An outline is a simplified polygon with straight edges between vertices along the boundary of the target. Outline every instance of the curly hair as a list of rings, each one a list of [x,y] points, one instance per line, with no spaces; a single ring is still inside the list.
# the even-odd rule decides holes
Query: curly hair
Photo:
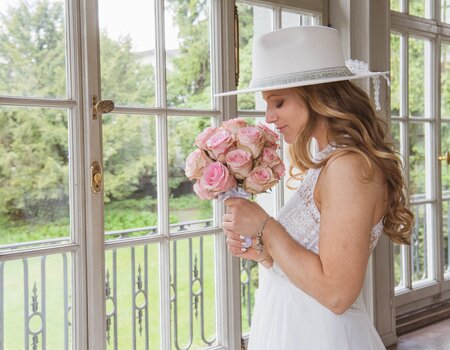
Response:
[[[383,220],[384,231],[393,242],[401,244],[410,244],[410,239],[414,218],[413,214],[406,206],[405,190],[406,186],[403,175],[401,159],[391,143],[386,138],[388,129],[386,123],[376,116],[370,100],[366,92],[348,80],[337,82],[292,88],[294,92],[306,105],[309,112],[309,121],[297,137],[293,144],[289,146],[289,156],[291,163],[289,173],[291,177],[288,181],[298,179],[309,169],[321,167],[327,162],[331,155],[329,155],[318,164],[311,159],[310,146],[314,131],[320,119],[324,119],[327,126],[328,142],[336,146],[339,152],[345,153],[352,152],[360,154],[364,159],[367,167],[363,173],[365,177],[371,178],[374,173],[376,166],[382,173],[387,183],[388,189],[388,206]],[[301,171],[294,174],[294,169]]]

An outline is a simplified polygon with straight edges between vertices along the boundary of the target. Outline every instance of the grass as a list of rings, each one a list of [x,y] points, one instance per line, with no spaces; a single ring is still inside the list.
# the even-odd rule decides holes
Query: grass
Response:
[[[39,306],[37,311],[42,311],[41,287],[43,282],[42,267],[45,262],[46,323],[47,349],[64,349],[63,260],[62,255],[53,255],[43,259],[39,257],[27,259],[29,284],[24,287],[24,275],[26,270],[22,260],[4,262],[4,343],[5,349],[24,349],[24,304],[30,305],[34,283],[36,283]],[[173,257],[176,243],[176,289],[177,305],[171,303],[172,348],[175,348],[174,328],[177,329],[178,343],[179,347],[185,347],[192,341],[189,333],[191,323],[193,328],[193,344],[189,349],[201,349],[207,347],[202,340],[201,317],[201,298],[198,296],[197,317],[193,313],[191,322],[190,307],[191,302],[190,289],[191,280],[190,259],[194,262],[197,258],[197,267],[200,268],[200,244],[203,244],[203,287],[197,281],[194,285],[194,292],[203,291],[204,337],[208,340],[214,339],[216,327],[215,294],[214,235],[202,238],[196,237],[171,243],[171,282],[175,282],[174,265]],[[148,328],[150,349],[159,349],[160,337],[159,248],[157,244],[143,246],[120,248],[114,251],[108,250],[105,257],[106,270],[109,271],[111,288],[113,284],[113,263],[115,258],[117,291],[116,305],[110,301],[106,302],[107,314],[116,311],[118,332],[118,349],[132,349],[133,341],[133,322],[139,314],[132,315],[132,302],[144,307],[145,299],[141,293],[133,298],[132,287],[137,279],[140,267],[143,278],[146,266],[148,277]],[[105,230],[113,230],[156,225],[157,216],[155,211],[156,203],[154,199],[137,199],[105,204]],[[0,217],[1,244],[59,237],[68,231],[68,221],[63,218],[50,223],[29,222],[11,223],[4,217]],[[170,223],[209,218],[213,216],[210,201],[200,201],[194,195],[171,199],[169,203]],[[138,323],[136,321],[136,349],[145,348],[145,331],[140,335]],[[109,349],[114,349],[114,323],[111,323]],[[38,330],[42,321],[35,316],[31,321],[32,329]],[[69,254],[67,271],[71,272],[71,260]],[[177,324],[175,325],[174,314],[175,306],[177,311]],[[189,244],[192,244],[192,257],[189,256]],[[26,303],[24,293],[25,289],[29,293]],[[142,319],[145,328],[145,312]],[[134,270],[135,280],[131,279]],[[31,336],[27,342],[31,344]],[[70,313],[69,320],[74,316]],[[38,344],[42,343],[41,336]]]

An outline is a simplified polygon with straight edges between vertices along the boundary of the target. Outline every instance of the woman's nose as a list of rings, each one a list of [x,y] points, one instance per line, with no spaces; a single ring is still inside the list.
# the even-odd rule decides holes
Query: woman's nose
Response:
[[[266,124],[267,123],[271,123],[275,122],[278,118],[277,118],[276,114],[268,110],[266,110],[265,117]]]

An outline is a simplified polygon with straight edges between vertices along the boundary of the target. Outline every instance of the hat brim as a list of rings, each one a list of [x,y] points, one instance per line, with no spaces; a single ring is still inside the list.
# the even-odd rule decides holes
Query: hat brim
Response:
[[[309,80],[300,81],[287,84],[273,85],[261,87],[249,88],[231,91],[220,93],[213,95],[216,97],[227,96],[231,96],[240,94],[251,93],[261,91],[266,91],[277,90],[296,87],[312,85],[341,81],[348,80],[360,79],[364,78],[377,76],[382,75],[389,74],[389,72],[367,72],[367,73],[348,76],[328,78]]]

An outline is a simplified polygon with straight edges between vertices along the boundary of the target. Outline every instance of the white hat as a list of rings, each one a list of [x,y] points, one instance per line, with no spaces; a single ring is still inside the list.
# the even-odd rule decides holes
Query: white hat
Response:
[[[324,83],[368,77],[374,77],[375,93],[375,100],[378,110],[379,78],[380,74],[388,80],[387,76],[388,72],[370,72],[366,63],[354,60],[345,61],[338,31],[332,28],[321,26],[301,26],[286,28],[270,32],[254,39],[252,56],[253,68],[252,79],[248,88],[216,94],[215,96],[223,96],[254,92],[280,89]]]

